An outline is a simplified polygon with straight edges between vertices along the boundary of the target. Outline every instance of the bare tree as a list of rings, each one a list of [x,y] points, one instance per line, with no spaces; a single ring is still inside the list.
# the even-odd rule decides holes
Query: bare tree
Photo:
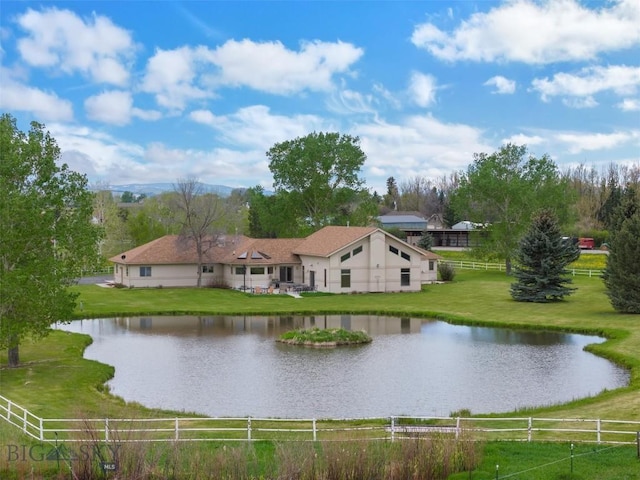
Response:
[[[181,214],[181,230],[180,239],[187,246],[195,245],[198,258],[197,286],[201,287],[203,265],[207,252],[216,244],[220,231],[220,225],[225,219],[225,205],[217,195],[205,192],[201,183],[196,178],[192,178],[180,179],[174,186],[177,203],[176,208]]]

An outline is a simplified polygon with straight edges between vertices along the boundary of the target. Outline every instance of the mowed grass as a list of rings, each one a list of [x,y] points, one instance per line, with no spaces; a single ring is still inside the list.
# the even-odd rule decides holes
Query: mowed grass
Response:
[[[582,252],[579,258],[574,262],[568,265],[568,269],[591,270],[603,270],[606,266],[607,253],[586,253]],[[472,252],[467,250],[440,250],[434,249],[434,253],[436,253],[447,260],[460,261],[498,263],[504,263],[493,259],[479,259],[476,257],[472,256]]]
[[[610,305],[601,280],[587,277],[574,277],[576,293],[562,302],[545,304],[513,302],[509,294],[509,284],[514,280],[499,272],[459,271],[453,283],[426,285],[421,292],[385,294],[310,295],[298,300],[286,295],[253,295],[230,290],[178,288],[146,289],[126,289],[104,288],[93,285],[74,287],[80,294],[76,318],[92,318],[139,315],[184,314],[208,315],[215,314],[297,315],[331,313],[368,313],[443,319],[455,323],[498,326],[510,328],[541,328],[604,335],[610,340],[590,347],[592,351],[631,369],[630,386],[564,405],[545,406],[526,412],[530,414],[553,414],[565,417],[640,420],[640,316],[615,313]],[[118,413],[130,408],[145,410],[135,405],[127,406],[104,391],[103,384],[113,373],[111,367],[83,359],[80,354],[90,339],[56,330],[50,337],[35,343],[27,342],[20,348],[24,365],[16,369],[6,369],[6,352],[0,352],[0,393],[44,416],[75,416],[82,407],[86,415]]]
[[[471,476],[468,472],[451,475],[450,480],[492,480],[496,478],[511,478],[519,480],[640,480],[640,463],[635,446],[620,446],[585,444],[575,443],[572,452],[570,443],[547,443],[489,442],[484,446],[482,460]]]

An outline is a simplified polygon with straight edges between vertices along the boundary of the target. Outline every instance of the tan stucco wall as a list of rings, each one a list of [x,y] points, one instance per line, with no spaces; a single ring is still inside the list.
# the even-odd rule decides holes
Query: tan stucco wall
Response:
[[[117,264],[117,268],[114,269],[114,283],[120,283],[127,287],[148,287],[195,287],[197,284],[197,265],[143,265],[151,267],[151,277],[140,277],[140,268],[142,265],[129,265]],[[206,286],[215,278],[219,278],[220,272],[222,266],[215,264],[213,273],[202,273],[202,285]]]
[[[369,237],[336,252],[327,259],[323,257],[301,256],[302,263],[305,267],[305,272],[312,270],[316,271],[316,286],[318,290],[334,293],[371,292],[419,291],[423,280],[421,257],[418,253],[410,249],[403,243],[387,236],[383,232],[377,231]],[[344,268],[350,270],[351,282],[350,287],[341,287],[341,272]],[[410,286],[401,286],[401,272],[403,268],[410,268]],[[398,255],[389,251],[389,245],[393,245],[399,251]],[[400,252],[406,252],[410,257],[410,262],[401,257]],[[353,256],[354,250],[361,246],[363,251]],[[342,262],[341,257],[347,253],[351,254],[349,258]],[[327,285],[324,284],[324,269],[327,269]],[[308,283],[309,278],[308,273],[305,279]]]

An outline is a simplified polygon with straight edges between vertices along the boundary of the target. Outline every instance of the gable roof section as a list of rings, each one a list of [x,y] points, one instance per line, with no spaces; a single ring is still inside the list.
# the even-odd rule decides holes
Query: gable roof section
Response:
[[[335,252],[363,238],[368,236],[379,229],[375,227],[356,227],[334,226],[326,226],[307,237],[293,252],[298,254],[325,257],[329,256]]]

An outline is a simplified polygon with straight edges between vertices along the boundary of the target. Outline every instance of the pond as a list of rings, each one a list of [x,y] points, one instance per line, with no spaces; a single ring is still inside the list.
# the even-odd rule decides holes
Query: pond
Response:
[[[133,317],[76,321],[57,328],[91,335],[94,340],[84,357],[115,366],[115,376],[109,383],[112,394],[151,407],[196,413],[200,415],[305,418],[387,417],[391,415],[444,416],[461,409],[469,409],[473,414],[511,411],[525,407],[551,405],[597,394],[604,389],[614,389],[628,384],[629,375],[626,370],[583,350],[586,345],[605,341],[601,337],[543,331],[458,326],[439,321],[369,315],[325,315],[300,317],[228,316]],[[332,349],[307,348],[280,344],[274,340],[280,333],[292,329],[313,326],[366,330],[373,338],[372,344]]]

